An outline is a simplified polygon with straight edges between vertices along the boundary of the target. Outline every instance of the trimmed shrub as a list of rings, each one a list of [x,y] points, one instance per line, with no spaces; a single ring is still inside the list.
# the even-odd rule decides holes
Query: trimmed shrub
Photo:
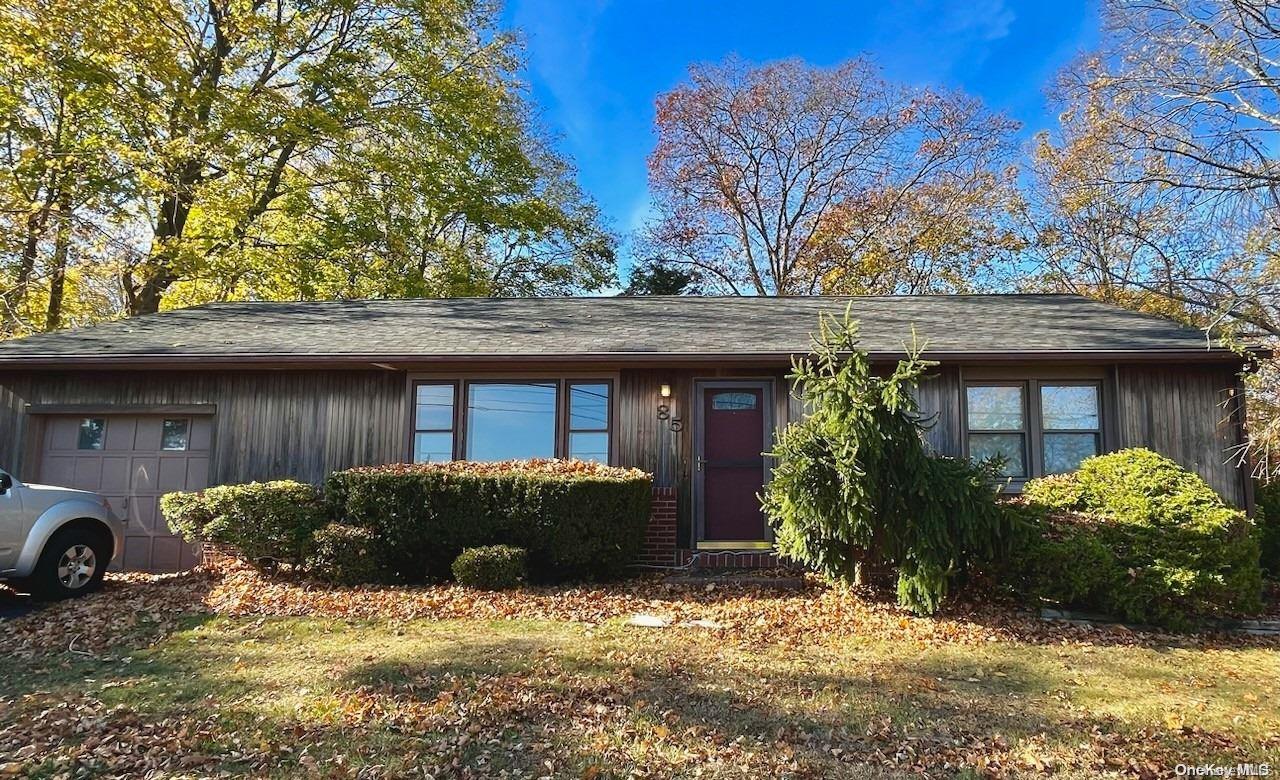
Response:
[[[326,509],[315,487],[305,483],[283,480],[214,487],[191,493],[171,493],[162,497],[160,504],[162,513],[172,529],[189,542],[217,542],[232,546],[246,559],[263,566],[282,562],[299,567],[311,552],[314,532],[327,522]]]
[[[456,582],[466,586],[486,590],[501,590],[516,587],[527,579],[527,551],[522,548],[505,545],[488,546],[464,549],[453,562],[451,569]]]
[[[539,580],[617,577],[639,557],[649,516],[652,478],[640,471],[577,461],[533,460],[486,463],[403,464],[353,469],[332,474],[324,491],[334,517],[348,524],[370,529],[380,540],[387,573],[397,580],[412,582],[447,578],[453,561],[464,548],[506,543],[528,549],[530,573]]]
[[[307,568],[318,578],[338,585],[354,585],[380,582],[383,578],[383,570],[380,557],[380,543],[375,534],[368,529],[334,523],[330,523],[314,533],[313,551],[307,561]]]
[[[1280,579],[1280,479],[1276,479],[1267,484],[1258,484],[1255,494],[1257,535],[1261,550],[1261,564],[1265,572],[1273,579]]]
[[[1185,629],[1201,616],[1253,613],[1261,608],[1261,577],[1258,542],[1244,513],[1227,505],[1199,476],[1151,450],[1133,449],[1088,458],[1074,474],[1030,481],[1023,492],[1026,499],[1042,510],[1039,535],[1017,554],[1015,582],[1031,595],[1066,605],[1102,611],[1130,621]]]
[[[863,566],[887,564],[897,569],[899,604],[919,613],[933,613],[947,595],[952,580],[973,566],[1000,558],[1015,531],[1011,515],[996,503],[996,465],[933,456],[924,449],[923,434],[926,428],[913,393],[920,377],[934,364],[913,354],[886,377],[874,372],[866,352],[858,347],[858,328],[847,311],[843,320],[823,316],[813,342],[813,354],[795,364],[791,377],[800,389],[808,416],[787,426],[770,454],[778,461],[763,497],[764,509],[774,527],[777,549],[786,557],[803,563],[828,579],[856,583]]]

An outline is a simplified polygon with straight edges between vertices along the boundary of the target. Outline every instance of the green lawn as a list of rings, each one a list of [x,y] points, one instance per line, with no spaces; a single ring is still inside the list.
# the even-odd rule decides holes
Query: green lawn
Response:
[[[1276,762],[1280,750],[1280,654],[1273,648],[1210,649],[1172,646],[1004,641],[977,643],[927,642],[887,636],[813,636],[806,643],[759,643],[706,628],[642,629],[614,618],[595,626],[566,620],[368,620],[193,616],[149,646],[143,638],[94,658],[58,651],[15,661],[0,677],[0,768],[37,777],[143,774],[149,769],[202,776],[217,772],[285,777],[702,776],[893,777],[917,767],[934,776],[1021,776],[1050,770],[1067,777],[1094,772],[1164,777],[1176,763]]]

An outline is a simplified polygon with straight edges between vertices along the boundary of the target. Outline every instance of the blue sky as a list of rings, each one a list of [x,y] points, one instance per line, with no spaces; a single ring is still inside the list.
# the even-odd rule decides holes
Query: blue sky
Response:
[[[937,84],[962,89],[1023,124],[1024,137],[1054,124],[1054,116],[1045,103],[1044,90],[1057,70],[1098,41],[1098,8],[1095,2],[1037,2],[1033,0],[978,0],[947,2],[819,2],[795,4],[741,0],[737,2],[622,0],[508,0],[503,22],[521,32],[527,60],[526,78],[545,124],[578,167],[582,187],[598,201],[613,229],[625,236],[643,224],[648,208],[645,160],[654,143],[652,124],[655,97],[683,81],[690,63],[717,61],[733,53],[753,62],[796,56],[818,65],[830,65],[861,54],[870,54],[892,79],[915,84]],[[631,257],[623,246],[624,275]]]

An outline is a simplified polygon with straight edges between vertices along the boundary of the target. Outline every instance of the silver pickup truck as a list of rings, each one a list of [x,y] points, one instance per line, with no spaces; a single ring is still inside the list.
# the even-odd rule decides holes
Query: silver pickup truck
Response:
[[[92,492],[20,482],[7,472],[0,470],[0,580],[7,580],[41,598],[57,599],[80,595],[98,588],[111,560],[122,553],[124,541],[124,521],[115,516],[105,499]]]

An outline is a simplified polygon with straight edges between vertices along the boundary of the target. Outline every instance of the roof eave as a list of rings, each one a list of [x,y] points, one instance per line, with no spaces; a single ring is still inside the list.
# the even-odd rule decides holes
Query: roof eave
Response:
[[[634,365],[720,363],[789,363],[791,358],[805,353],[775,352],[690,353],[686,352],[601,352],[549,354],[473,353],[464,355],[382,354],[353,354],[191,353],[164,355],[154,353],[83,356],[56,355],[0,356],[0,368],[32,370],[83,368],[135,369],[213,367],[225,368],[248,367],[366,368],[372,366],[395,369],[426,365],[488,363],[600,363]],[[1225,348],[1173,348],[1140,350],[926,351],[923,358],[949,363],[1088,362],[1245,362],[1250,358]],[[871,360],[896,360],[905,356],[905,350],[868,352]],[[1273,356],[1270,349],[1251,349],[1251,356],[1265,358]]]

